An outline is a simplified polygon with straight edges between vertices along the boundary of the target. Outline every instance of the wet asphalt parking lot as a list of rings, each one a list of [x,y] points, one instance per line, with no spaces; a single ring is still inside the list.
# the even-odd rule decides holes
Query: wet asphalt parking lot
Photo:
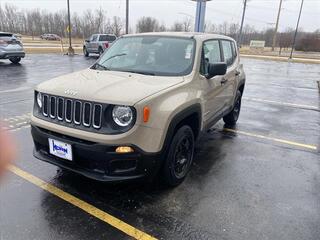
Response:
[[[154,239],[274,239],[309,239],[320,240],[320,96],[315,82],[320,79],[320,65],[242,59],[247,75],[247,83],[244,93],[240,118],[235,128],[226,128],[221,120],[198,143],[194,162],[190,173],[184,183],[175,189],[168,189],[159,184],[151,186],[141,183],[129,183],[118,185],[103,184],[66,171],[62,171],[56,167],[35,159],[32,155],[33,144],[30,133],[29,118],[33,102],[33,85],[54,77],[88,67],[96,59],[79,56],[71,57],[56,55],[29,55],[17,66],[5,61],[0,61],[0,116],[18,143],[18,159],[10,169],[7,180],[0,190],[0,240],[41,239]]]

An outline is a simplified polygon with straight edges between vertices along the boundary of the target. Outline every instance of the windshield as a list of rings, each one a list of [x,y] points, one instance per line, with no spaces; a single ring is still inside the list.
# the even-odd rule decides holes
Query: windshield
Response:
[[[142,74],[165,76],[180,76],[189,74],[192,71],[193,65],[195,41],[189,38],[180,38],[157,36],[141,36],[137,37],[127,37],[121,38],[115,42],[113,46],[102,56],[94,66],[96,69],[117,71],[132,72]]]

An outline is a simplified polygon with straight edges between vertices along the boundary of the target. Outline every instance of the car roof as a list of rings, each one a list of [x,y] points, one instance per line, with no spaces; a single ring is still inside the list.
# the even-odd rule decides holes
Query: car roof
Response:
[[[210,39],[224,39],[228,40],[235,41],[235,40],[229,37],[224,35],[208,33],[190,32],[147,32],[149,33],[145,33],[131,34],[125,35],[122,37],[139,36],[165,36],[191,38],[200,39],[198,40],[204,41]]]
[[[113,36],[117,36],[114,34],[102,33],[99,33],[95,34],[91,34],[94,35],[104,35]]]
[[[13,36],[13,33],[7,32],[1,32],[0,30],[0,34],[12,34]]]

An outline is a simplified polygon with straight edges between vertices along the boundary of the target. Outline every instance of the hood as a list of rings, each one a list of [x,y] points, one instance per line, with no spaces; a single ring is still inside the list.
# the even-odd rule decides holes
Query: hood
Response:
[[[100,71],[89,69],[88,69],[58,77],[40,84],[35,88],[38,91],[54,95],[99,102],[123,105],[133,105],[139,101],[158,92],[166,89],[184,81],[183,77],[150,76],[138,74],[112,71]],[[74,95],[69,95],[65,92],[77,93]]]

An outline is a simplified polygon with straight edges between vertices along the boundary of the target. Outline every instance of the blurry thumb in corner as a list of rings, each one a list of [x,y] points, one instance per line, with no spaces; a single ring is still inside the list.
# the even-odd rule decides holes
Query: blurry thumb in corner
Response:
[[[0,124],[0,182],[4,174],[7,169],[7,166],[12,163],[15,158],[16,154],[15,149],[15,145],[12,138],[11,137],[8,132],[8,131],[3,130],[1,123]]]

